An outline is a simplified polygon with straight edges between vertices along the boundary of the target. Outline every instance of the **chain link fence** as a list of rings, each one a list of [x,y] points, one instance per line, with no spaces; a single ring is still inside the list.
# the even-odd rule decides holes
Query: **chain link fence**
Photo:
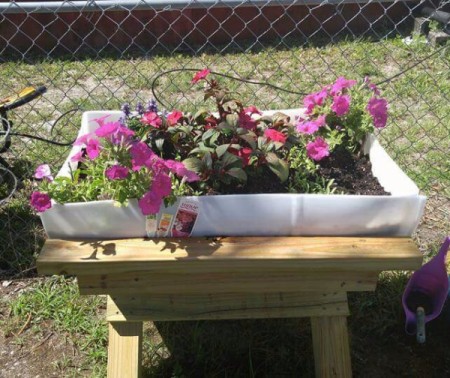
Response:
[[[17,93],[26,86],[45,85],[48,90],[42,97],[7,113],[10,127],[4,126],[0,140],[0,276],[33,273],[34,258],[45,238],[39,219],[28,206],[32,175],[37,165],[46,162],[57,171],[68,152],[68,148],[44,142],[48,140],[64,144],[73,140],[79,127],[82,110],[118,109],[122,103],[145,102],[152,98],[152,84],[161,107],[194,110],[203,100],[190,86],[191,73],[177,70],[181,68],[207,68],[245,81],[224,79],[228,86],[240,93],[243,100],[264,109],[278,109],[302,106],[302,97],[299,93],[312,91],[342,76],[358,79],[369,75],[374,82],[382,82],[383,95],[390,101],[391,118],[380,138],[393,157],[429,197],[426,213],[416,236],[424,250],[450,230],[450,120],[450,54],[448,44],[450,3],[446,1],[425,2],[403,1],[292,1],[199,0],[192,2],[182,0],[23,2],[0,3],[0,98]],[[252,82],[272,83],[285,90]],[[3,147],[9,138],[12,145],[7,149]],[[65,112],[67,116],[54,123]]]

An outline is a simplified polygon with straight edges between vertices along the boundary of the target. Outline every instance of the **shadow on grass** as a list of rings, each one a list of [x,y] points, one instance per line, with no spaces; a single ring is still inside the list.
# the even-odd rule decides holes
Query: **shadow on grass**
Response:
[[[30,175],[32,164],[26,160],[18,159],[11,163],[11,170],[17,178],[18,182],[17,188],[13,196],[0,205],[0,278],[13,277],[26,277],[35,274],[35,256],[42,246],[44,241],[44,233],[39,218],[32,210],[28,204],[31,189],[29,183]]]
[[[258,320],[180,322],[156,322],[155,325],[171,354],[168,358],[160,360],[156,366],[146,367],[144,371],[144,377],[167,377],[174,376],[193,377],[273,377],[314,376],[310,328],[308,319],[279,319],[267,320]]]
[[[155,351],[144,366],[144,377],[314,377],[314,362],[309,318],[297,319],[248,320],[232,321],[164,322],[156,322],[155,325],[169,353],[159,353]],[[401,304],[401,297],[409,276],[406,272],[384,273],[380,278],[376,292],[350,293],[349,300],[351,315],[348,320],[354,377],[441,377],[450,376],[450,355],[447,350],[450,343],[450,308],[448,304],[439,318],[427,325],[427,341],[425,345],[416,344],[415,337],[407,336],[404,331],[404,316]]]

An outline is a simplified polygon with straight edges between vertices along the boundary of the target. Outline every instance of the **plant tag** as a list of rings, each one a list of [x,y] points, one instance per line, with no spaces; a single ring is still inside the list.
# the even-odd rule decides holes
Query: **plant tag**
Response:
[[[166,213],[162,213],[161,218],[160,218],[157,230],[157,237],[165,237],[170,236],[171,227],[173,218],[174,218],[173,214]]]
[[[157,226],[157,215],[155,214],[151,214],[146,216],[146,231],[147,237],[154,237],[156,236]]]
[[[173,237],[189,237],[191,234],[197,220],[199,212],[199,205],[198,201],[192,198],[190,199],[181,201],[172,226],[172,231],[171,233]]]

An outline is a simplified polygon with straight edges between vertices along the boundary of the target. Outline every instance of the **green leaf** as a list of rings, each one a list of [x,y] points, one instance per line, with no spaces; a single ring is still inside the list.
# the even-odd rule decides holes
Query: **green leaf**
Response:
[[[224,153],[228,150],[229,146],[229,144],[225,144],[218,146],[216,149],[216,153],[219,159],[220,158],[221,158]]]
[[[204,167],[204,164],[200,159],[193,157],[183,160],[182,162],[188,170],[190,170],[196,172],[196,173],[200,173]]]
[[[247,175],[245,171],[241,168],[240,168],[235,167],[230,169],[226,172],[228,175],[233,177],[244,183],[247,181]]]
[[[239,107],[235,100],[233,100],[225,102],[223,105],[222,105],[225,110],[232,111],[238,110]]]
[[[216,141],[219,136],[219,131],[215,129],[209,129],[203,134],[202,139],[204,141],[205,141],[210,138],[210,143],[212,144]]]
[[[259,136],[261,137],[258,137],[257,142],[258,149],[262,150],[267,141],[267,138],[263,137]]]
[[[204,164],[205,167],[210,170],[211,169],[212,169],[213,162],[212,159],[211,154],[212,153],[208,152],[203,156],[202,160]]]
[[[206,108],[201,108],[195,113],[194,118],[196,121],[199,118],[203,118],[210,113],[208,111]]]
[[[252,149],[256,149],[256,134],[252,132],[250,132],[248,133],[243,135],[239,135],[239,137],[249,144]]]
[[[263,116],[259,118],[259,120],[265,123],[269,124],[273,123],[273,119],[272,116],[271,116],[265,115],[267,116]]]
[[[234,164],[239,163],[237,164],[241,165],[241,159],[235,155],[231,153],[227,152],[225,152],[221,160],[222,167],[225,168],[231,168]]]
[[[289,168],[287,162],[279,158],[276,154],[272,153],[268,153],[266,156],[266,159],[268,163],[269,167],[279,178],[281,182],[283,182],[287,180],[289,175]]]
[[[239,118],[237,114],[229,114],[227,115],[226,116],[226,121],[230,126],[234,128],[238,126],[239,122]]]
[[[285,114],[280,112],[276,112],[272,117],[273,121],[274,124],[279,122],[288,123],[290,119],[290,117]]]
[[[233,127],[226,122],[222,122],[217,125],[217,128],[224,130],[231,130],[232,128]]]

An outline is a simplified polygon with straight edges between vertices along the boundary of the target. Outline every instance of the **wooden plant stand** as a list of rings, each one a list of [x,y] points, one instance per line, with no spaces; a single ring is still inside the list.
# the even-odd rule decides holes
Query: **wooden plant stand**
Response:
[[[230,238],[151,239],[137,239],[99,241],[77,241],[47,240],[37,262],[39,274],[77,275],[80,294],[108,295],[107,318],[109,324],[108,377],[139,377],[141,373],[141,356],[143,321],[194,320],[302,317],[311,317],[316,377],[351,377],[351,362],[346,318],[349,314],[347,299],[347,291],[374,291],[380,272],[387,270],[416,270],[422,265],[422,256],[413,242],[407,238],[301,237],[236,237]]]

